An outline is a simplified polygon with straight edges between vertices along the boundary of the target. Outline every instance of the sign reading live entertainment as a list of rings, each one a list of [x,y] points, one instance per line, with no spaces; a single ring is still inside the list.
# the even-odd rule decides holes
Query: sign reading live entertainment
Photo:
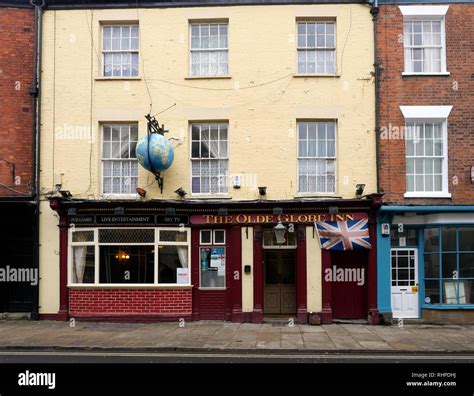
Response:
[[[219,224],[272,224],[280,222],[285,223],[308,223],[334,221],[346,221],[363,219],[367,219],[369,216],[365,213],[340,213],[336,214],[322,213],[292,213],[279,215],[267,214],[252,214],[220,215],[211,215],[207,214],[203,215],[192,215],[190,219],[191,224],[203,224],[208,225]]]
[[[189,215],[143,215],[139,214],[127,215],[111,215],[107,214],[105,215],[81,215],[69,216],[69,223],[74,224],[78,226],[83,225],[178,225],[183,224],[187,225],[189,222]]]

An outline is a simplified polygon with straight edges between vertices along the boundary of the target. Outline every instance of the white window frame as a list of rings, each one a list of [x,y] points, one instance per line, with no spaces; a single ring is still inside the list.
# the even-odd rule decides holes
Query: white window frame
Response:
[[[203,197],[207,198],[216,196],[221,198],[224,197],[229,197],[229,189],[230,185],[229,181],[230,169],[229,170],[230,162],[230,122],[227,120],[223,120],[221,121],[194,121],[189,123],[189,148],[190,168],[190,172],[189,179],[191,195],[195,197]],[[192,136],[192,126],[199,124],[209,124],[207,125],[216,124],[227,124],[227,157],[211,158],[201,158],[203,157],[196,158],[192,156],[192,145],[193,141]],[[215,161],[223,160],[227,161],[227,173],[225,181],[227,184],[227,191],[223,192],[210,192],[208,193],[204,192],[194,193],[192,187],[192,181],[193,177],[192,168],[193,161],[208,161],[206,160]],[[201,139],[198,141],[201,142]]]
[[[449,198],[452,196],[449,192],[448,169],[449,170],[448,164],[449,160],[448,153],[448,118],[453,106],[400,106],[400,109],[405,119],[405,123],[414,122],[441,122],[442,124],[443,143],[442,182],[442,191],[438,192],[404,192],[404,198]],[[405,184],[406,182],[406,168],[405,170]],[[406,160],[406,152],[405,154],[405,162]]]
[[[68,236],[69,240],[68,253],[68,287],[77,288],[102,288],[106,289],[135,288],[187,288],[192,287],[191,280],[192,273],[191,250],[191,228],[187,227],[182,228],[178,227],[112,227],[80,228],[69,229]],[[124,284],[110,283],[99,283],[100,269],[100,246],[123,246],[121,245],[136,246],[154,246],[154,283],[128,283]],[[188,250],[188,284],[168,283],[158,283],[158,270],[159,266],[158,257],[158,245],[187,246]],[[73,246],[95,246],[95,262],[94,283],[72,283],[73,259]],[[123,230],[144,229],[150,229],[154,230],[154,242],[138,243],[98,243],[99,231],[105,229]],[[168,231],[185,232],[187,235],[187,242],[159,241],[159,231]],[[72,236],[74,231],[94,231],[94,242],[72,242]]]
[[[447,70],[446,47],[445,16],[448,10],[449,6],[398,6],[403,16],[403,34],[405,34],[404,27],[405,22],[412,21],[441,21],[441,68],[440,72],[420,72],[408,71],[412,69],[412,65],[409,65],[405,53],[405,40],[403,40],[404,72],[403,70],[402,75],[451,75]]]
[[[297,141],[296,145],[297,157],[297,175],[296,173],[297,181],[296,179],[297,196],[335,196],[338,191],[338,179],[337,175],[338,169],[337,167],[338,163],[337,158],[338,160],[338,124],[337,120],[313,120],[315,119],[308,120],[302,119],[304,120],[297,120],[296,127]],[[334,157],[327,157],[326,159],[334,159],[334,192],[300,192],[299,178],[300,174],[300,159],[316,159],[319,157],[300,157],[299,148],[299,123],[318,123],[321,122],[333,122],[335,127],[334,132],[335,130],[335,146]]]
[[[297,18],[295,26],[296,31],[295,35],[296,53],[296,76],[338,76],[337,65],[337,22],[335,18],[333,19],[301,18]],[[299,71],[298,60],[298,55],[299,51],[309,51],[314,50],[315,52],[320,51],[330,51],[326,47],[324,48],[299,47],[298,42],[298,23],[317,23],[322,22],[326,23],[330,22],[334,24],[334,49],[333,47],[334,55],[334,73],[317,73],[317,62],[316,64],[314,73],[302,72]]]
[[[227,255],[228,251],[226,244],[226,229],[203,229],[198,233],[200,234],[199,255],[199,290],[227,290],[227,283],[226,285],[227,277],[227,271],[228,259]],[[224,287],[207,287],[201,285],[202,280],[201,278],[202,272],[200,259],[201,255],[201,249],[208,249],[206,248],[212,249],[213,247],[224,248],[225,262],[224,283]],[[202,243],[202,231],[211,231],[211,243]],[[215,232],[220,231],[224,232],[224,243],[215,243]]]
[[[124,159],[109,159],[111,158],[104,159],[103,156],[104,130],[104,126],[116,126],[129,125],[127,126],[136,125],[137,127],[137,146],[140,139],[139,132],[139,123],[136,121],[131,121],[129,122],[111,122],[109,123],[105,122],[100,124],[100,167],[101,165],[100,174],[100,195],[105,198],[109,199],[113,199],[136,198],[138,194],[136,192],[126,193],[104,193],[104,161],[136,161],[138,165],[138,157],[134,158]],[[137,176],[137,184],[138,186],[139,174],[139,169],[138,167]],[[130,145],[130,139],[129,142]]]
[[[227,20],[194,21],[190,20],[188,24],[189,28],[189,69],[188,73],[191,78],[224,78],[230,76],[229,48],[229,21]],[[227,25],[227,47],[209,48],[192,48],[192,27],[201,25],[218,25],[218,36],[220,38],[219,25]],[[195,75],[192,71],[192,52],[222,52],[227,51],[227,73],[219,74],[219,69],[217,70],[217,74],[199,74]]]
[[[140,50],[141,46],[140,29],[139,22],[135,21],[128,23],[120,23],[104,21],[100,23],[101,52],[102,55],[101,60],[101,74],[100,72],[101,79],[140,79]],[[137,27],[138,31],[138,49],[136,50],[128,49],[130,50],[104,50],[104,28],[109,27],[122,27],[124,26]],[[123,76],[123,70],[121,63],[121,76],[105,76],[105,53],[130,53],[131,55],[130,72],[130,76]],[[137,75],[132,75],[132,64],[133,66],[132,56],[135,52],[138,57],[137,71]],[[112,72],[113,75],[113,69]]]

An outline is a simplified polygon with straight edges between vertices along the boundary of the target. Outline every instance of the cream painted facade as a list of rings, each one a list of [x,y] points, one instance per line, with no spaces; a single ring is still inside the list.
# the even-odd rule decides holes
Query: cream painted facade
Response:
[[[176,199],[175,190],[180,186],[189,193],[185,199],[193,199],[190,184],[190,167],[189,126],[191,121],[229,121],[229,175],[242,175],[242,187],[234,190],[230,183],[228,195],[210,198],[241,200],[258,200],[258,186],[267,186],[267,200],[289,200],[299,197],[297,190],[297,120],[337,120],[336,151],[336,192],[328,197],[355,198],[355,184],[366,184],[365,194],[376,192],[376,182],[372,19],[369,6],[358,4],[285,5],[141,9],[45,11],[44,16],[42,80],[41,171],[41,264],[40,313],[53,313],[58,311],[58,235],[57,220],[47,201],[59,180],[63,190],[69,190],[74,198],[101,200],[101,124],[108,122],[139,122],[139,136],[146,134],[146,115],[151,110],[165,126],[175,146],[175,160],[170,169],[164,172],[164,194],[160,193],[153,176],[140,167],[138,185],[148,190],[147,199]],[[189,21],[229,20],[229,78],[189,78]],[[336,76],[297,76],[296,51],[296,20],[301,19],[330,18],[336,20]],[[139,78],[101,78],[101,23],[138,22],[140,31]],[[308,310],[319,310],[321,305],[320,280],[316,277],[308,282]],[[321,264],[319,250],[308,231],[308,256],[319,256],[308,261],[308,273],[316,273]],[[250,280],[244,280],[243,306],[251,309]],[[244,258],[251,260],[251,246],[242,244]],[[127,196],[132,200],[139,200],[139,196]]]

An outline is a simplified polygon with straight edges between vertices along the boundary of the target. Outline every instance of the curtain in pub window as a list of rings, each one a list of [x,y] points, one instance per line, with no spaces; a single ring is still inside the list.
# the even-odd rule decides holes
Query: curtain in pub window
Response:
[[[179,260],[182,268],[188,268],[188,257],[187,246],[177,246],[177,251]]]
[[[77,246],[75,247],[74,248],[74,270],[75,276],[74,283],[83,283],[83,279],[85,270],[86,259],[87,247],[85,246]]]

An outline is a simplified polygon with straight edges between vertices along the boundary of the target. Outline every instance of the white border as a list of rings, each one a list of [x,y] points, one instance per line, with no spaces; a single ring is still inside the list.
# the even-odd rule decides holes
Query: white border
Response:
[[[449,116],[453,106],[400,106],[400,109],[405,119],[447,119]]]
[[[448,10],[449,5],[444,6],[433,6],[399,6],[400,11],[403,16],[445,16]]]

